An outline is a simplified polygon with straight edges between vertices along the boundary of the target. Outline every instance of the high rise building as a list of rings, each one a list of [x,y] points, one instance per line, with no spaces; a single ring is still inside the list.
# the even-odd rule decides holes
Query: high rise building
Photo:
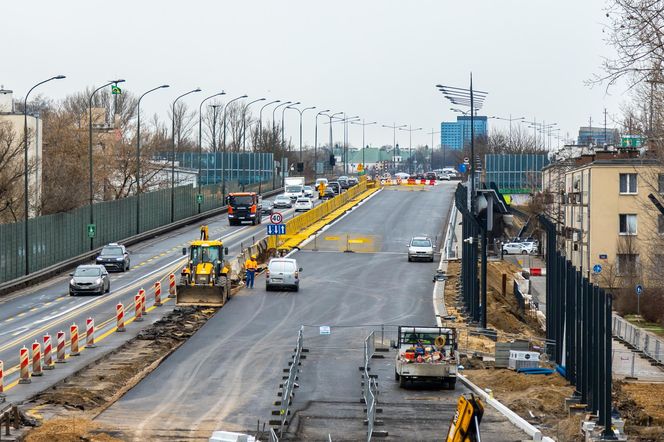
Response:
[[[618,145],[620,141],[620,138],[618,130],[614,128],[594,127],[580,127],[579,130],[577,144],[586,146],[593,145]]]
[[[441,122],[441,145],[448,149],[459,150],[470,144],[471,132],[470,116],[458,116],[456,122]],[[476,140],[479,137],[486,137],[488,133],[487,116],[475,116],[473,117],[474,135]]]

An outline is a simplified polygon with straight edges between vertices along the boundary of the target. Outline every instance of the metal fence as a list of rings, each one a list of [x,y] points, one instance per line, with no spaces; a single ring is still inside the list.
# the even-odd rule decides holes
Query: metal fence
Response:
[[[457,258],[457,249],[455,244],[459,243],[455,233],[457,220],[457,212],[456,203],[453,204],[450,214],[450,219],[447,226],[447,230],[445,238],[447,238],[447,241],[444,245],[444,255],[446,260],[454,259]]]
[[[464,305],[462,309],[462,313],[469,316],[469,322],[476,323],[480,321],[481,310],[480,297],[480,282],[478,278],[478,270],[479,252],[477,239],[481,232],[481,228],[475,217],[470,212],[467,201],[468,197],[468,189],[464,186],[460,184],[457,188],[455,194],[455,205],[462,214],[462,235],[461,290]],[[472,238],[472,241],[467,241],[468,238]]]
[[[375,352],[375,332],[371,332],[364,341],[364,357],[362,391],[362,399],[366,406],[366,411],[367,417],[366,421],[367,429],[367,442],[371,442],[376,422],[377,398],[378,392],[376,376],[369,373],[370,369],[370,361]]]
[[[546,258],[547,264],[546,297],[547,312],[546,319],[546,338],[555,342],[555,347],[549,348],[550,355],[558,365],[564,367],[563,373],[566,379],[576,387],[575,396],[581,404],[584,404],[589,412],[598,413],[600,424],[604,427],[603,436],[611,436],[612,352],[611,316],[612,312],[612,297],[601,288],[593,284],[556,249],[556,229],[552,222],[543,215],[539,219],[546,232]]]
[[[29,271],[34,272],[98,248],[110,242],[115,242],[169,224],[171,220],[171,188],[140,194],[140,211],[137,210],[137,197],[133,196],[117,200],[97,203],[92,206],[93,223],[96,228],[95,237],[91,240],[88,236],[87,228],[90,223],[91,209],[89,205],[69,212],[30,218],[28,222]],[[178,221],[225,205],[221,184],[196,187],[190,185],[175,187],[173,195],[173,221]],[[24,221],[10,224],[0,224],[0,284],[22,276],[26,274],[25,262]],[[272,181],[245,186],[245,191],[269,191],[273,189]],[[226,183],[226,192],[238,191],[243,186],[237,183]],[[202,195],[200,206],[197,200],[197,195]]]
[[[279,433],[279,437],[283,437],[283,433],[288,423],[289,410],[292,400],[295,383],[299,373],[300,361],[303,348],[303,333],[304,327],[301,327],[298,333],[297,341],[295,350],[287,378],[282,387],[282,394],[279,412],[280,418]]]
[[[226,183],[236,182],[242,184],[252,184],[260,182],[272,181],[274,166],[274,157],[272,153],[236,152],[203,153],[200,157],[197,152],[181,152],[176,154],[176,160],[180,167],[197,170],[200,162],[202,184],[219,184],[225,179]],[[159,155],[162,160],[170,161],[172,153],[166,152]]]
[[[630,323],[623,318],[616,316],[612,316],[612,334],[619,339],[634,349],[641,352],[654,363],[660,364],[664,364],[664,340],[653,335]]]

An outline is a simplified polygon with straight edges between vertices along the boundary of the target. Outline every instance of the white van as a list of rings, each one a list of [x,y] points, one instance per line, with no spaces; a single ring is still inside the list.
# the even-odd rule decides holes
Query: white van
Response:
[[[302,270],[302,268],[298,268],[297,260],[289,258],[273,258],[268,265],[266,273],[266,291],[270,291],[274,288],[292,288],[295,292],[299,291],[299,274]]]

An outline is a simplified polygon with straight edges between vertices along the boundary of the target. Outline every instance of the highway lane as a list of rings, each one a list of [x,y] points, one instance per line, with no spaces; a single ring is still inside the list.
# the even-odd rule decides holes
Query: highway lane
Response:
[[[111,293],[101,296],[68,297],[68,276],[59,276],[33,287],[16,292],[2,299],[0,303],[0,360],[4,361],[5,371],[5,382],[8,400],[19,401],[64,376],[64,371],[56,375],[51,372],[39,379],[33,378],[33,385],[17,387],[19,350],[22,345],[29,346],[37,338],[40,342],[45,333],[51,334],[54,348],[57,331],[66,331],[69,338],[69,326],[73,323],[78,324],[81,341],[85,338],[85,321],[89,316],[96,320],[96,337],[114,330],[116,304],[121,301],[127,311],[124,318],[130,321],[133,316],[133,298],[140,287],[148,290],[148,306],[152,305],[152,285],[159,279],[162,283],[162,298],[167,296],[167,274],[180,268],[183,260],[181,249],[198,237],[200,223],[181,228],[130,247],[132,269],[127,273],[111,273]],[[225,245],[229,247],[229,256],[235,256],[241,248],[265,236],[265,223],[269,220],[264,216],[262,225],[252,226],[248,224],[230,227],[225,214],[207,220],[212,238],[223,238]],[[141,328],[172,309],[174,304],[171,300],[162,308],[150,313],[150,320],[146,321]],[[293,209],[282,211],[288,217],[293,216]],[[73,366],[78,364],[67,364],[66,372],[72,372]],[[131,327],[139,330],[138,323]],[[128,333],[125,340],[134,335]],[[91,356],[82,359],[90,360]]]
[[[122,431],[127,440],[205,440],[213,430],[250,431],[255,430],[257,420],[270,420],[278,387],[294,346],[298,329],[305,323],[305,347],[311,349],[303,363],[299,389],[294,403],[297,410],[319,402],[359,403],[360,380],[357,368],[362,362],[362,339],[373,329],[372,324],[408,324],[435,325],[431,279],[436,267],[435,263],[407,263],[405,242],[412,236],[424,234],[434,237],[442,232],[444,219],[451,204],[453,185],[444,184],[421,192],[383,191],[328,229],[324,235],[367,234],[381,236],[380,249],[372,253],[349,253],[304,250],[293,254],[303,268],[300,293],[286,292],[264,292],[264,279],[259,276],[255,290],[245,289],[151,374],[99,417],[100,422]],[[330,416],[324,424],[334,439],[345,437],[345,429],[338,416]],[[447,415],[436,418],[438,425],[451,417],[451,408],[458,394],[445,392]],[[329,325],[333,330],[331,336],[319,336],[318,325]],[[352,421],[362,429],[361,409]],[[492,440],[514,440],[500,437]],[[467,391],[459,387],[457,393]]]

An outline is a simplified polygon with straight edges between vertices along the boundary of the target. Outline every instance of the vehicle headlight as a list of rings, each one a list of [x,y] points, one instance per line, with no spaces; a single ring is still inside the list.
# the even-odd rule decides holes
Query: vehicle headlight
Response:
[[[101,261],[102,260],[102,256],[101,258],[100,256],[96,258],[97,261]]]
[[[95,284],[97,285],[100,285],[102,282],[102,280],[103,279],[99,278],[95,280]]]
[[[76,285],[75,280],[72,278],[69,283],[71,284],[69,285]]]
[[[121,257],[120,257],[115,259],[118,261],[122,261],[125,259]]]

